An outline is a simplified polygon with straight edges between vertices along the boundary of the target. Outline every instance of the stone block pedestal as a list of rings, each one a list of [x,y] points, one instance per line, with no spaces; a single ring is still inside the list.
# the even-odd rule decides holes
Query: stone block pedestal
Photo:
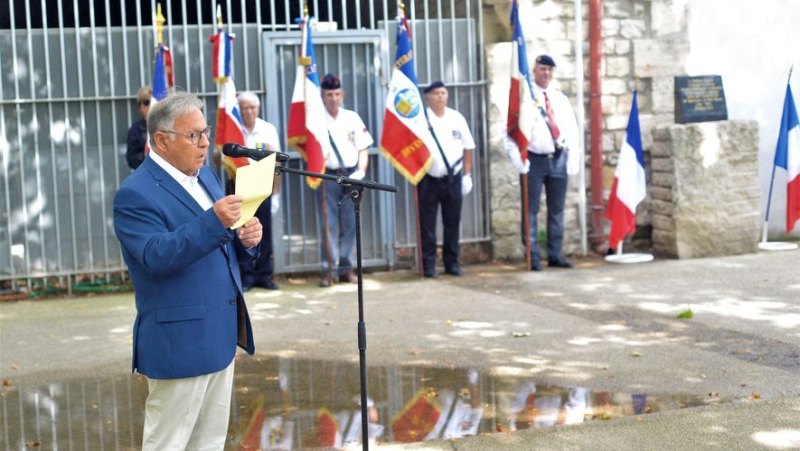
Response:
[[[692,258],[743,254],[757,251],[760,227],[760,188],[758,182],[758,124],[754,121],[735,120],[694,124],[659,126],[653,130],[652,163],[653,173],[648,185],[653,224],[653,248],[656,255],[678,258]]]

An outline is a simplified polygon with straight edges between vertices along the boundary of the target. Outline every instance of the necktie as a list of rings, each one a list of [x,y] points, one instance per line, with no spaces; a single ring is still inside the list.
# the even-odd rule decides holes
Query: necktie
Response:
[[[550,102],[546,92],[544,92],[545,101],[547,116],[550,127],[551,132],[554,140],[557,140],[560,136],[560,132],[558,127],[555,121]]]

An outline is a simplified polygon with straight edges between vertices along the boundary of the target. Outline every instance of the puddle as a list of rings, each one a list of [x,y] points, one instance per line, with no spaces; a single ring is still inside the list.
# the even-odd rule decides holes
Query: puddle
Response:
[[[731,401],[707,396],[600,392],[581,387],[556,387],[538,383],[536,379],[517,376],[503,376],[471,369],[434,368],[413,366],[372,367],[368,370],[370,438],[377,443],[404,442],[460,438],[477,434],[559,426]],[[237,359],[227,450],[305,449],[317,447],[360,448],[361,428],[359,370],[357,363],[315,361],[260,357]],[[147,389],[146,378],[133,375],[121,375],[110,379],[87,379],[27,388],[4,387],[0,393],[2,421],[0,449],[64,449],[127,450],[140,449]]]

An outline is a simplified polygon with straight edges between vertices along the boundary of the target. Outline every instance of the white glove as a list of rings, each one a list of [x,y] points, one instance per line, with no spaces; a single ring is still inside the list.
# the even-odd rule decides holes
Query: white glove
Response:
[[[464,174],[462,177],[462,186],[461,188],[462,196],[466,196],[467,195],[471,192],[473,187],[473,183],[472,174]]]
[[[362,180],[365,176],[365,172],[361,170],[357,170],[351,174],[348,178],[350,178],[356,180]]]
[[[582,149],[572,149],[570,148],[567,155],[567,174],[571,176],[578,175],[580,168],[581,164],[583,164],[583,153]]]
[[[520,152],[516,142],[507,135],[504,138],[504,146],[511,163],[520,174],[527,174],[529,170],[530,163],[527,159],[523,164]]]
[[[280,207],[280,197],[278,193],[274,193],[271,197],[271,215],[274,216],[278,211]]]

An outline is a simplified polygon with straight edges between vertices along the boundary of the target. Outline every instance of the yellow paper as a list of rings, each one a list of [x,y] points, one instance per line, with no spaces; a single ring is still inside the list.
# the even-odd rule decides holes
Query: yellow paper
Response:
[[[276,155],[273,154],[257,162],[238,168],[236,172],[235,193],[244,197],[242,208],[242,214],[240,219],[231,229],[235,229],[243,225],[248,221],[255,216],[255,212],[264,200],[271,195],[275,168]]]

